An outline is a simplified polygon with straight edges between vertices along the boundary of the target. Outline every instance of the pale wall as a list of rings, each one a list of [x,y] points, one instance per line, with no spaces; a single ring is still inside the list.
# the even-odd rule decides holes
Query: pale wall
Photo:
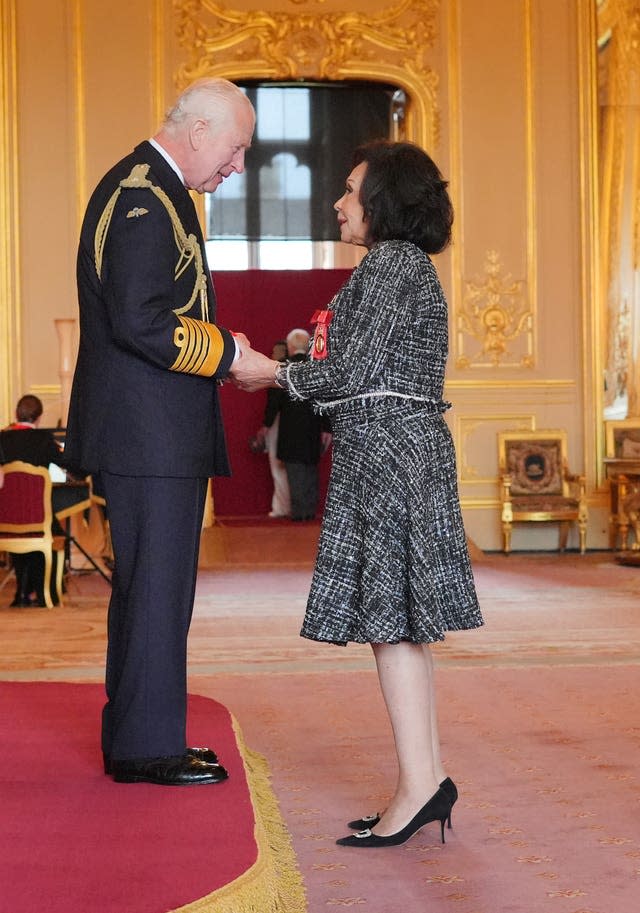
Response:
[[[482,548],[499,548],[496,433],[507,428],[565,428],[568,432],[572,469],[588,473],[592,507],[589,546],[606,545],[606,497],[598,490],[600,402],[590,239],[592,223],[589,142],[588,0],[562,4],[551,0],[443,0],[439,5],[422,0],[425,8],[437,7],[435,40],[425,57],[437,75],[437,133],[432,151],[449,180],[457,214],[454,246],[437,260],[451,305],[451,349],[447,393],[454,404],[450,419],[459,455],[462,499],[469,533]],[[176,14],[171,0],[51,0],[45,5],[36,0],[0,0],[5,24],[14,14],[19,204],[18,308],[21,330],[19,379],[14,390],[4,391],[5,414],[20,392],[34,391],[46,401],[46,421],[54,423],[61,412],[54,317],[75,316],[75,251],[81,214],[92,187],[105,170],[137,142],[151,134],[172,97],[176,73],[194,54],[176,34]],[[521,309],[530,311],[530,331],[513,333],[494,365],[479,355],[486,340],[482,324],[460,326],[461,314],[469,308],[469,288],[487,282],[488,255],[497,255],[495,282],[500,293],[517,282]],[[337,0],[321,4],[269,0],[259,7],[296,15],[341,9]],[[514,533],[514,547],[554,547],[556,530],[519,528]],[[390,4],[369,0],[348,9],[372,17]],[[18,357],[10,342],[4,352],[17,363]],[[255,4],[240,1],[236,8],[257,8]],[[4,173],[13,168],[5,153]]]

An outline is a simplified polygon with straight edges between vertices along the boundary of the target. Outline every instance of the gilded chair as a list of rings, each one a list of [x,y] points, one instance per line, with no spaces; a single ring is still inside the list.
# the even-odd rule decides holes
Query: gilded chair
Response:
[[[605,467],[610,486],[610,547],[624,551],[630,550],[636,552],[640,551],[640,418],[605,421]]]
[[[533,522],[559,523],[559,550],[565,551],[570,524],[578,523],[580,553],[585,554],[588,513],[586,501],[584,476],[571,474],[568,469],[566,432],[558,430],[542,430],[530,432],[501,432],[498,436],[499,461],[501,480],[501,517],[505,554],[510,552],[513,523]]]
[[[64,536],[53,536],[52,531],[52,507],[51,500],[52,484],[48,469],[20,461],[14,461],[4,465],[4,485],[0,490],[0,549],[11,553],[22,554],[37,551],[44,555],[44,597],[46,606],[52,609],[51,578],[54,551],[59,552],[56,570],[56,589],[62,602],[62,584],[65,540]]]

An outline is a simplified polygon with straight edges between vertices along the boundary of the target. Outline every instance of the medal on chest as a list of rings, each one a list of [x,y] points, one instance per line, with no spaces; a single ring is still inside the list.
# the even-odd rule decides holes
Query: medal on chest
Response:
[[[313,315],[311,321],[315,326],[311,356],[315,360],[322,360],[326,358],[328,354],[328,328],[335,312],[329,310],[316,310]]]

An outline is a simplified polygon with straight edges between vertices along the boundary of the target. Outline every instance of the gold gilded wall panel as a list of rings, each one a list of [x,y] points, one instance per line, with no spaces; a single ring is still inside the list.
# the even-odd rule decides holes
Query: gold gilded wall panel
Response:
[[[483,488],[485,496],[497,497],[498,478],[496,473],[497,453],[497,433],[507,429],[532,431],[536,429],[536,416],[532,413],[513,413],[505,412],[491,415],[463,414],[456,416],[454,423],[456,438],[458,442],[458,470],[461,483]]]
[[[211,0],[173,0],[177,40],[188,56],[177,69],[176,82],[179,88],[198,77],[219,75],[234,80],[256,78],[293,81],[304,79],[331,80],[360,79],[389,82],[405,89],[411,99],[406,122],[407,135],[428,149],[433,149],[438,139],[438,77],[427,58],[436,41],[440,0],[399,0],[394,4],[373,10],[365,3],[361,11],[344,9],[329,3],[305,2],[293,3],[291,9],[277,10],[231,8]]]
[[[464,282],[462,302],[456,313],[457,348],[456,367],[462,370],[471,366],[488,368],[509,367],[534,367],[533,315],[527,303],[525,284],[522,280],[515,280],[504,272],[498,252],[490,250],[486,254],[483,276]]]
[[[464,0],[452,0],[449,39],[449,99],[451,140],[451,185],[457,217],[452,258],[452,365],[456,372],[482,372],[485,377],[505,369],[528,372],[538,364],[538,240],[536,179],[538,134],[536,130],[537,106],[534,14],[535,0],[518,3],[496,0],[489,17],[477,16],[475,8]]]
[[[152,131],[181,84],[206,72],[234,78],[377,79],[404,87],[411,101],[406,135],[432,151],[450,185],[456,212],[454,244],[437,262],[451,308],[452,332],[447,388],[456,408],[449,414],[461,457],[461,493],[472,518],[468,533],[484,548],[500,540],[495,508],[497,459],[494,431],[519,417],[535,416],[536,427],[565,427],[570,435],[572,464],[585,465],[591,485],[599,470],[600,452],[593,439],[601,424],[599,334],[605,332],[598,315],[593,256],[598,228],[593,207],[593,0],[553,4],[546,0],[395,0],[273,0],[71,0],[0,0],[3,125],[0,170],[0,293],[0,394],[13,403],[17,394],[32,387],[54,400],[58,369],[51,341],[51,317],[75,313],[73,269],[78,220],[91,187],[109,165]],[[487,251],[498,251],[502,292],[514,285],[514,294],[499,298],[500,308],[517,301],[514,336],[494,349],[487,341],[487,302],[478,303],[487,275]],[[43,244],[42,199],[47,201],[48,244]],[[467,317],[474,306],[481,328]],[[47,136],[47,155],[43,155],[42,136]]]

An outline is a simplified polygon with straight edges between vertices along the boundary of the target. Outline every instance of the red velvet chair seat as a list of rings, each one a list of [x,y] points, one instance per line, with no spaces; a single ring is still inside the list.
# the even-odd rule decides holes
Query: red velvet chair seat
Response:
[[[21,554],[38,551],[44,555],[44,597],[47,607],[53,608],[53,601],[51,595],[51,573],[53,561],[53,551],[63,552],[65,544],[64,536],[53,536],[52,529],[51,479],[47,468],[36,466],[20,461],[14,461],[4,465],[4,484],[0,491],[0,548],[10,553]],[[57,563],[56,589],[61,599],[64,558],[62,554]]]

